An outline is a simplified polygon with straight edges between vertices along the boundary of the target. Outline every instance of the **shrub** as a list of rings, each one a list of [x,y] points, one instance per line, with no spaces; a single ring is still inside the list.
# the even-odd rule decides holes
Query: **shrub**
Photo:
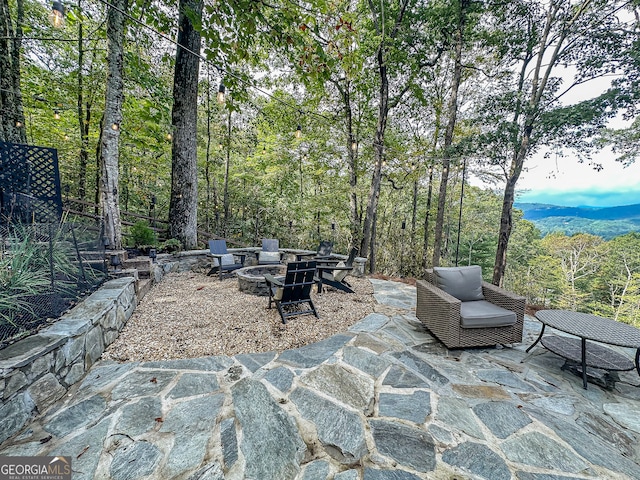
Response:
[[[182,244],[179,240],[175,239],[168,239],[160,245],[160,250],[163,252],[170,253],[177,252],[182,250]]]
[[[152,246],[156,245],[157,241],[155,232],[150,228],[146,222],[142,221],[137,221],[134,225],[130,227],[130,241],[134,247],[147,246]]]

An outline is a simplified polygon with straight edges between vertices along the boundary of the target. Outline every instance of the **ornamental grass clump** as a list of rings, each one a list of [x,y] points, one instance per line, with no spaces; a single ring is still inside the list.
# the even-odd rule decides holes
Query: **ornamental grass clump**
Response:
[[[75,233],[70,225],[55,225],[14,225],[1,231],[0,240],[0,346],[35,331],[41,326],[58,317],[74,303],[80,295],[101,283],[106,274],[82,263]]]
[[[21,239],[13,238],[9,240],[8,248],[0,250],[0,338],[5,337],[8,330],[14,330],[20,327],[16,322],[16,318],[25,313],[33,315],[33,308],[29,298],[48,290],[51,285],[49,268],[41,262],[41,251],[28,235]]]

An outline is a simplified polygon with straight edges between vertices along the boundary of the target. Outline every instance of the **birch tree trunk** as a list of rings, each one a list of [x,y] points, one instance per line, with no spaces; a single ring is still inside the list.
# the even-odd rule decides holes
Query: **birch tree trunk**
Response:
[[[181,241],[185,249],[194,249],[197,245],[197,98],[201,35],[194,27],[190,17],[202,18],[203,0],[180,0],[179,11],[178,46],[174,76],[172,120],[173,131],[172,158],[172,178],[169,217],[170,236]]]
[[[107,33],[108,49],[107,53],[108,67],[108,75],[106,87],[104,121],[102,128],[100,158],[102,176],[100,181],[101,201],[105,231],[105,236],[111,248],[116,249],[122,249],[122,229],[119,202],[119,140],[122,115],[122,106],[124,97],[122,72],[124,55],[123,46],[125,27],[125,18],[122,12],[126,11],[128,0],[113,0],[107,15]]]

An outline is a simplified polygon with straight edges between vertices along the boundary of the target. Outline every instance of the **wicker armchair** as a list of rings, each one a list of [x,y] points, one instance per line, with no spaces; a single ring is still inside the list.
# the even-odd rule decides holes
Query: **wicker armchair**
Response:
[[[515,313],[516,317],[515,323],[511,325],[485,328],[466,328],[462,326],[460,312],[462,301],[447,293],[438,287],[435,273],[429,269],[426,276],[426,280],[417,280],[417,301],[416,316],[427,328],[436,337],[449,348],[459,348],[518,343],[522,341],[525,304],[525,298],[506,291],[486,282],[482,282],[482,293],[486,301]]]

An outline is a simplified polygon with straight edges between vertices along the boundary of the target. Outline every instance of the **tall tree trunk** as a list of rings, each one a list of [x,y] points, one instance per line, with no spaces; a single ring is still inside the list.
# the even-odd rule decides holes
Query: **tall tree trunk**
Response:
[[[507,249],[509,240],[513,225],[512,209],[515,198],[515,190],[517,181],[521,173],[529,148],[530,139],[533,128],[531,124],[526,126],[518,149],[513,158],[504,191],[500,225],[492,282],[496,285],[502,285],[507,261]]]
[[[384,145],[387,122],[389,110],[389,88],[384,44],[381,44],[378,49],[377,56],[379,79],[380,83],[378,99],[379,105],[378,112],[378,116],[374,138],[374,167],[363,226],[363,232],[360,255],[366,257],[373,254],[373,250],[369,251],[371,243],[373,242],[373,224],[379,198],[381,184],[382,170],[382,165],[384,158]],[[371,258],[370,265],[375,266],[375,259]]]
[[[22,97],[21,82],[20,57],[22,45],[22,38],[23,36],[22,25],[24,21],[24,7],[23,0],[17,0],[17,16],[15,34],[12,51],[12,78],[15,101],[14,105],[15,111],[15,121],[14,125],[17,132],[17,137],[20,143],[26,143],[26,131]]]
[[[380,192],[382,173],[382,165],[384,158],[384,145],[388,116],[390,109],[388,69],[387,71],[388,53],[387,40],[396,38],[409,4],[409,0],[401,0],[394,26],[389,33],[385,31],[384,11],[378,14],[373,0],[368,0],[369,8],[376,31],[381,39],[376,52],[376,60],[380,84],[378,92],[378,116],[374,138],[374,166],[363,226],[363,231],[360,254],[365,257],[374,254],[374,250],[369,251],[375,236],[374,229],[374,223]],[[375,258],[370,258],[370,265],[375,268]]]
[[[211,142],[212,138],[211,131],[211,79],[210,75],[207,90],[207,132],[206,155],[205,171],[206,191],[206,218],[205,222],[207,231],[212,232],[210,215],[211,203],[213,200],[214,223],[213,227],[216,232],[218,231],[219,225],[218,199],[217,184],[215,176],[212,177],[211,164],[212,164],[211,153]]]
[[[626,258],[623,260],[626,274],[626,276],[622,290],[620,294],[619,299],[617,306],[614,306],[614,312],[613,320],[618,321],[623,311],[623,307],[627,298],[627,293],[630,288],[634,282],[634,273],[627,262]]]
[[[428,172],[429,176],[428,181],[428,186],[427,201],[424,228],[424,245],[422,263],[424,272],[423,275],[426,279],[426,271],[431,266],[432,256],[430,258],[428,249],[429,241],[429,228],[431,216],[431,210],[433,190],[434,166],[431,160],[428,166]],[[441,128],[441,118],[442,112],[441,103],[437,101],[437,105],[435,115],[435,127],[433,135],[433,140],[434,152],[439,140]]]
[[[300,201],[301,206],[303,203],[304,194],[303,185],[303,159],[304,159],[306,155],[299,152],[299,172],[298,170],[299,178],[299,183]]]
[[[341,97],[343,103],[346,131],[346,137],[348,156],[349,179],[350,189],[350,228],[352,247],[361,245],[359,206],[357,193],[358,173],[357,167],[358,155],[358,147],[357,137],[354,131],[353,124],[353,111],[351,103],[351,83],[347,78],[342,86],[339,82],[335,82]]]
[[[101,199],[105,229],[105,236],[111,248],[118,249],[122,248],[122,230],[119,201],[119,144],[120,128],[122,117],[122,106],[124,98],[123,66],[124,50],[123,45],[125,30],[125,18],[123,13],[127,8],[128,0],[113,0],[107,15],[107,31],[108,49],[107,53],[108,67],[108,74],[105,98],[104,124],[102,128],[101,155],[102,178],[100,183],[101,193]]]
[[[568,34],[573,29],[573,25],[588,9],[591,2],[584,1],[566,23],[563,23],[560,33],[554,37],[552,31],[563,9],[563,2],[550,2],[547,7],[546,23],[537,45],[536,63],[531,80],[531,89],[522,124],[521,135],[516,134],[513,143],[514,151],[508,175],[506,181],[494,268],[492,283],[502,286],[507,262],[507,248],[513,225],[512,210],[515,197],[516,184],[522,171],[525,160],[530,150],[532,133],[539,114],[540,105],[551,74],[560,59],[560,53]],[[533,57],[529,56],[534,46],[530,46],[524,59],[520,73],[519,84],[519,92],[524,93],[525,81],[531,74],[526,68],[529,62]],[[522,104],[518,102],[514,115],[514,124],[518,124],[522,111]],[[549,41],[552,36],[554,41]]]
[[[199,64],[199,55],[201,44],[201,34],[194,27],[191,16],[199,20],[202,16],[203,0],[180,0],[179,11],[178,45],[174,77],[172,120],[173,131],[172,160],[172,179],[169,217],[171,237],[180,240],[186,249],[194,249],[197,245],[197,99]]]
[[[95,182],[94,201],[95,207],[94,214],[98,217],[100,213],[99,205],[101,200],[101,193],[102,189],[101,186],[102,164],[102,156],[101,152],[102,146],[102,138],[104,130],[103,128],[104,124],[104,112],[99,123],[99,136],[98,141],[95,148],[95,163],[96,167],[95,174]]]
[[[455,262],[455,266],[458,266],[459,252],[460,241],[461,237],[462,223],[463,203],[466,171],[466,158],[463,162],[462,170],[460,200],[459,205],[457,234],[456,245]],[[472,245],[470,245],[469,252],[469,258],[471,258]]]
[[[375,241],[377,228],[377,213],[378,215],[377,208],[373,215],[371,233],[370,253],[369,258],[369,268],[370,272],[375,273],[376,271],[376,245]]]
[[[10,75],[5,72],[12,72],[12,62],[9,38],[13,36],[13,31],[8,2],[8,0],[0,0],[0,73],[0,109],[0,140],[14,142],[15,140],[15,121],[13,117],[13,107],[14,101],[12,81]]]
[[[452,80],[450,97],[448,107],[448,121],[446,129],[443,148],[442,175],[440,185],[438,201],[438,206],[434,237],[433,266],[439,266],[441,257],[443,228],[446,205],[446,198],[448,182],[448,178],[450,171],[450,154],[454,131],[457,119],[458,103],[458,92],[462,79],[462,53],[464,40],[463,36],[466,20],[466,10],[470,0],[460,0],[454,58],[454,72]]]
[[[416,176],[413,186],[412,211],[411,225],[410,244],[410,250],[413,252],[411,256],[411,269],[413,270],[414,267],[419,265],[418,256],[418,249],[414,245],[414,241],[416,236],[417,220],[417,216],[418,198],[419,188],[418,177]]]
[[[22,26],[24,19],[24,9],[23,0],[17,0],[16,7],[17,18],[15,31],[13,27],[8,0],[0,0],[0,73],[0,123],[0,140],[18,143],[26,143],[26,133],[20,81],[20,53],[23,35]]]
[[[427,200],[425,217],[424,228],[424,234],[423,257],[422,261],[424,272],[424,278],[426,278],[426,271],[429,266],[428,246],[429,234],[429,224],[432,198],[433,182],[433,167],[430,165],[428,169],[429,174],[428,185]]]
[[[78,21],[78,54],[77,105],[77,111],[81,143],[78,162],[77,195],[80,200],[86,200],[87,167],[89,155],[88,149],[89,137],[88,138],[91,110],[88,102],[85,111],[84,100],[84,79],[83,72],[84,62],[83,21]],[[78,12],[81,12],[81,0],[77,0]],[[80,210],[84,210],[84,204],[80,203]]]

